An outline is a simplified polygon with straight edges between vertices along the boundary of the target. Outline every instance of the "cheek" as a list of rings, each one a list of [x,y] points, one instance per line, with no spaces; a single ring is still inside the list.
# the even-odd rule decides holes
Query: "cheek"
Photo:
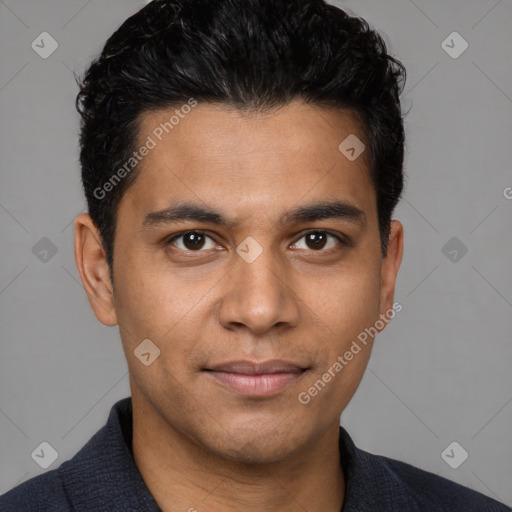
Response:
[[[188,286],[169,272],[156,269],[142,258],[136,258],[137,254],[135,253],[126,259],[119,258],[118,265],[114,270],[116,276],[115,289],[115,298],[116,312],[120,325],[138,337],[158,339],[164,337],[187,313],[197,301],[197,291]]]
[[[324,297],[323,308],[319,309],[324,324],[328,325],[329,329],[323,331],[320,342],[317,347],[317,361],[320,363],[300,391],[304,393],[298,398],[308,402],[309,412],[315,416],[320,415],[326,423],[335,419],[344,409],[350,401],[358,387],[364,374],[371,353],[372,339],[366,330],[373,326],[378,317],[379,305],[378,287],[372,279],[358,279],[352,280],[347,278],[344,282],[338,282],[336,286],[330,288]]]
[[[150,388],[164,382],[172,386],[175,381],[184,382],[188,379],[189,363],[194,357],[201,340],[208,339],[209,320],[211,313],[209,290],[213,287],[216,281],[202,280],[194,282],[183,277],[178,278],[175,270],[161,269],[157,271],[147,264],[139,265],[133,263],[120,269],[118,274],[121,278],[117,287],[116,313],[118,318],[124,351],[135,379],[142,388]],[[160,352],[154,363],[147,367],[143,366],[133,353],[144,339],[150,339]]]
[[[340,343],[344,343],[356,336],[363,330],[377,320],[379,315],[380,295],[380,273],[377,265],[365,263],[361,261],[350,266],[340,267],[339,272],[332,272],[329,277],[314,287],[310,285],[305,287],[310,308],[337,336]]]
[[[380,290],[380,273],[378,263],[365,261],[361,258],[349,266],[348,264],[337,272],[332,273],[330,278],[314,289],[309,286],[308,299],[310,308],[327,328],[322,333],[320,342],[316,347],[319,365],[314,373],[308,381],[308,388],[303,391],[319,397],[311,401],[311,407],[335,411],[344,408],[357,388],[363,375],[371,353],[372,339],[365,330],[373,326],[379,316]]]

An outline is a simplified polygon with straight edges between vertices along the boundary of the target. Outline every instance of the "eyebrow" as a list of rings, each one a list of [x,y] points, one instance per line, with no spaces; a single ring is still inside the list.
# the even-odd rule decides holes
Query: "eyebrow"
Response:
[[[344,201],[322,201],[298,207],[284,214],[278,221],[278,226],[283,226],[321,220],[336,219],[348,221],[357,224],[364,224],[366,220],[365,212],[354,205]],[[188,202],[182,202],[165,209],[151,212],[144,218],[143,225],[144,229],[163,224],[178,223],[186,221],[194,221],[202,223],[208,223],[226,227],[231,227],[235,225],[235,221],[230,220],[221,213],[212,209]]]

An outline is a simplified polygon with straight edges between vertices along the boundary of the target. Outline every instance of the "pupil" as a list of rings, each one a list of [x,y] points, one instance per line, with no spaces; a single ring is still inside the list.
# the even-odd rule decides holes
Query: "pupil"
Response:
[[[189,234],[184,236],[184,243],[187,248],[192,250],[195,249],[200,248],[204,242],[204,237],[202,234],[196,233],[187,233]]]
[[[308,236],[310,242],[312,242],[312,247],[318,249],[318,248],[322,248],[325,244],[326,239],[326,235],[322,233],[316,233],[318,232],[314,233],[310,233]]]

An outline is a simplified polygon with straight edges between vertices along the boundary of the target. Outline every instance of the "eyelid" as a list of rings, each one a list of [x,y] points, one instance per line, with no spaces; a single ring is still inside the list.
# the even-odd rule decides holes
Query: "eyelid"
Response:
[[[217,243],[213,236],[212,236],[205,231],[197,229],[190,229],[177,233],[174,234],[169,237],[164,238],[164,246],[171,245],[173,241],[189,233],[193,233],[203,235],[209,238],[216,243]],[[205,251],[190,251],[188,252],[203,252]],[[176,248],[177,250],[182,251],[181,249]]]
[[[342,233],[334,231],[327,229],[311,228],[301,233],[300,238],[299,236],[298,240],[303,237],[311,233],[318,233],[316,232],[322,233],[333,236],[343,243],[349,243],[349,238],[345,235]]]
[[[345,235],[341,233],[325,229],[314,228],[304,231],[300,235],[293,244],[294,245],[301,239],[309,234],[314,233],[321,233],[332,236],[338,241],[340,245],[345,246],[350,246],[350,239]],[[333,250],[333,248],[324,250],[322,249],[316,251],[310,250],[314,253],[323,253],[321,252],[327,253]]]

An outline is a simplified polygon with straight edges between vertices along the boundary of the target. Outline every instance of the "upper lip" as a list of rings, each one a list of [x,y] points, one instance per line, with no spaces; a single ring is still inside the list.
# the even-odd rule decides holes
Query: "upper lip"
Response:
[[[206,370],[231,373],[257,375],[279,373],[300,373],[307,368],[292,362],[281,360],[270,360],[262,362],[254,362],[246,360],[239,360],[222,363],[206,368]]]

